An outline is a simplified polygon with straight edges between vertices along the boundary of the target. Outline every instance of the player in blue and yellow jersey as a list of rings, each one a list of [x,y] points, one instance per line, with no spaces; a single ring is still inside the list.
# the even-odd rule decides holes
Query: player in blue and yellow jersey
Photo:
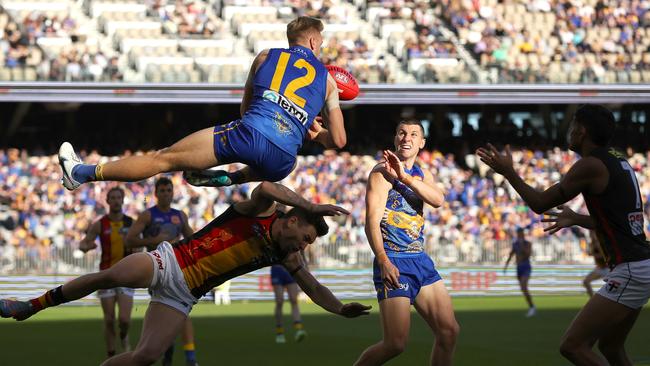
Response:
[[[111,267],[128,255],[132,253],[132,249],[126,246],[125,239],[128,228],[132,225],[133,219],[123,213],[124,190],[118,187],[114,187],[108,190],[106,201],[109,207],[109,212],[89,227],[85,236],[79,244],[79,249],[85,253],[98,247],[95,241],[99,236],[101,252],[99,270],[105,270]],[[123,351],[131,351],[128,334],[132,311],[134,290],[127,287],[117,287],[113,288],[98,290],[97,294],[100,300],[103,313],[105,342],[108,358],[116,354],[115,340],[116,336],[115,327],[116,313],[115,308],[117,304],[118,312],[118,323],[120,340]]]
[[[366,233],[375,256],[374,266],[374,283],[378,298],[383,332],[383,340],[367,348],[354,365],[379,365],[400,354],[406,346],[410,327],[410,308],[412,304],[436,335],[431,358],[431,365],[451,365],[459,328],[454,315],[451,299],[431,259],[424,251],[425,244],[423,232],[424,224],[423,209],[425,204],[438,208],[444,201],[444,194],[436,185],[431,173],[420,168],[416,163],[418,153],[425,143],[423,126],[416,120],[406,120],[398,124],[394,140],[395,152],[384,150],[384,162],[374,168],[369,177],[366,193]]]
[[[63,185],[71,191],[84,183],[98,180],[135,181],[147,178],[162,172],[179,171],[197,171],[187,175],[188,182],[195,185],[228,185],[261,180],[278,181],[287,176],[294,168],[298,150],[306,139],[316,141],[329,148],[341,148],[347,143],[343,117],[339,104],[336,82],[318,58],[323,40],[322,35],[323,25],[319,19],[302,16],[289,23],[287,29],[289,48],[264,50],[253,61],[245,86],[241,109],[241,118],[227,124],[201,130],[186,137],[169,147],[149,154],[129,157],[99,165],[83,165],[68,142],[63,143],[59,152],[59,161],[63,169]],[[236,162],[247,164],[246,168],[232,174],[224,171],[200,171],[216,166]],[[323,123],[328,127],[324,129],[316,118],[321,111]]]
[[[223,213],[199,231],[175,244],[164,241],[153,252],[132,254],[107,270],[79,277],[48,292],[39,298],[28,301],[0,300],[0,315],[23,321],[44,308],[81,298],[98,289],[122,286],[152,289],[152,300],[145,316],[141,338],[134,351],[118,355],[106,361],[103,365],[150,365],[160,358],[167,347],[181,330],[189,312],[202,296],[216,286],[228,280],[260,268],[281,263],[296,280],[299,286],[314,302],[330,312],[347,317],[355,317],[367,314],[371,307],[356,303],[343,304],[306,269],[300,250],[315,241],[316,237],[325,235],[329,229],[322,216],[349,214],[345,209],[332,205],[318,205],[305,200],[294,192],[276,183],[263,182],[253,190],[250,199],[233,204]],[[286,213],[277,210],[277,202],[294,208]]]
[[[602,251],[611,270],[607,275],[606,284],[589,300],[570,325],[563,338],[560,348],[561,354],[576,365],[633,365],[623,346],[642,309],[650,297],[650,247],[643,229],[643,205],[635,172],[624,154],[608,146],[609,142],[615,131],[615,120],[612,112],[600,105],[584,105],[578,108],[570,125],[567,137],[569,149],[582,156],[563,176],[559,182],[543,191],[539,191],[527,184],[514,169],[512,157],[508,146],[503,154],[491,145],[477,150],[477,155],[497,173],[502,174],[534,212],[541,214],[571,200],[582,193],[590,215],[580,215],[564,207],[561,212],[550,212],[551,218],[542,221],[554,223],[546,231],[554,233],[562,228],[576,225],[595,230]],[[593,346],[597,342],[600,351],[607,361],[593,351]]]
[[[528,285],[532,271],[532,266],[530,262],[530,259],[532,251],[532,243],[525,238],[524,228],[518,228],[516,232],[516,238],[512,244],[512,248],[504,266],[503,272],[505,273],[512,258],[514,256],[516,260],[516,273],[520,288],[529,307],[526,317],[533,317],[536,313],[536,308],[532,300],[528,287]]]
[[[163,241],[174,243],[179,241],[181,237],[186,238],[191,236],[193,232],[189,225],[187,215],[183,212],[171,207],[174,194],[172,181],[165,176],[156,180],[154,193],[156,198],[156,204],[141,213],[128,232],[127,237],[128,244],[133,247],[145,247],[149,250],[155,250],[158,244]],[[197,366],[193,326],[188,316],[182,334],[187,366]],[[162,361],[163,365],[171,365],[174,351],[174,344],[172,343],[165,353]]]

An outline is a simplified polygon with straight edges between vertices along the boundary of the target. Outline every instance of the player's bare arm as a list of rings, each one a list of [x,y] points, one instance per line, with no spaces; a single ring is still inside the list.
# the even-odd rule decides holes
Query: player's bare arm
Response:
[[[126,236],[126,247],[133,248],[146,247],[149,249],[155,249],[160,242],[174,239],[168,237],[162,233],[154,237],[142,238],[142,234],[147,226],[151,223],[151,214],[149,210],[143,211],[129,229]]]
[[[505,153],[501,154],[494,146],[488,144],[487,148],[480,148],[476,151],[479,158],[496,172],[504,176],[525,202],[536,213],[541,214],[574,198],[582,192],[595,193],[600,193],[606,188],[609,175],[604,164],[597,159],[588,157],[583,158],[574,164],[561,181],[542,192],[538,191],[529,185],[518,175],[513,166],[512,158],[509,147],[505,148]]]
[[[299,251],[289,255],[283,264],[294,278],[301,289],[318,305],[329,312],[351,318],[369,314],[370,306],[366,306],[355,302],[344,304],[337,298],[332,293],[327,287],[323,285],[306,269],[306,265]]]
[[[377,165],[370,174],[366,191],[366,217],[365,232],[372,250],[376,257],[381,271],[382,279],[389,288],[397,288],[399,280],[399,270],[391,263],[386,254],[384,249],[382,233],[380,228],[381,220],[384,214],[385,206],[391,186],[390,182],[386,179],[384,169],[381,165]]]
[[[253,190],[250,200],[240,202],[235,204],[235,208],[238,212],[249,215],[262,215],[274,213],[276,202],[293,207],[299,207],[311,212],[320,214],[326,216],[336,216],[342,214],[349,214],[349,212],[343,208],[338,206],[326,204],[327,205],[316,205],[306,200],[288,188],[280,184],[264,181]]]
[[[385,150],[383,154],[385,162],[384,164],[385,172],[393,179],[397,179],[399,180],[410,188],[426,203],[433,207],[440,207],[444,201],[444,193],[435,183],[432,175],[430,171],[424,171],[424,177],[421,181],[412,177],[405,172],[403,162],[400,161],[399,157],[389,150]]]
[[[189,224],[188,216],[184,213],[186,212],[181,211],[182,229],[183,240],[184,239],[190,237],[194,232]]]
[[[253,61],[250,68],[245,85],[244,89],[244,93],[240,107],[240,115],[243,116],[246,112],[250,106],[252,100],[253,94],[253,84],[255,75],[260,65],[265,61],[268,54],[268,49],[267,49],[260,52]]]
[[[88,229],[84,238],[80,241],[79,248],[81,251],[85,253],[98,247],[96,243],[95,240],[100,233],[101,226],[99,221],[95,221]]]

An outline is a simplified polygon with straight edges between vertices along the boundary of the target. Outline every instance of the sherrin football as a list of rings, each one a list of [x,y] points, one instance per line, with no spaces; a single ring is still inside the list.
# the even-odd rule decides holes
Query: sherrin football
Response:
[[[339,100],[351,100],[357,97],[359,93],[359,87],[357,82],[355,78],[346,70],[338,66],[332,65],[326,65],[326,67],[336,82],[339,92]]]

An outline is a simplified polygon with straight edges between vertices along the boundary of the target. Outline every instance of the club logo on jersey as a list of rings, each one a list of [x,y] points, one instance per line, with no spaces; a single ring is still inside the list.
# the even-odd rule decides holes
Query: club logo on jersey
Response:
[[[643,227],[643,220],[644,222],[643,214],[640,212],[636,212],[628,214],[628,219],[631,231],[633,235],[642,235],[644,234]]]
[[[279,133],[285,135],[291,133],[292,130],[290,122],[285,119],[280,113],[276,112],[275,113],[274,120],[276,129]]]
[[[282,95],[274,91],[270,90],[266,90],[263,94],[263,98],[272,102],[278,105],[288,113],[294,117],[298,120],[304,125],[307,123],[308,117],[307,112],[302,109],[286,98]]]
[[[181,219],[177,216],[172,216],[171,218],[171,222],[176,225],[177,225],[181,224]]]

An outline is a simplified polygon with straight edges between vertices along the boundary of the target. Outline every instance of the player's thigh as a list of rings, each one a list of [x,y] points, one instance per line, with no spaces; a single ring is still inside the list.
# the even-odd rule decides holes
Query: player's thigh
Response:
[[[599,341],[601,346],[605,345],[612,346],[623,346],[627,337],[629,333],[633,327],[640,313],[642,308],[632,310],[619,324],[618,324],[612,329],[601,337]]]
[[[155,302],[151,302],[145,315],[141,336],[137,346],[135,352],[157,357],[162,355],[169,346],[184,327],[187,316],[180,311],[169,306]]]
[[[458,333],[458,324],[455,317],[451,298],[442,280],[422,287],[415,300],[414,304],[417,311],[432,329],[435,334],[443,330]]]
[[[279,284],[274,284],[273,287],[275,301],[279,303],[282,303],[284,299],[284,286],[283,286]]]
[[[526,275],[518,277],[518,279],[520,286],[521,289],[527,289],[530,278],[530,276]]]
[[[405,342],[407,341],[410,328],[410,299],[407,297],[391,297],[380,301],[379,306],[383,332],[385,341],[401,342]]]
[[[115,312],[116,296],[111,296],[109,297],[104,297],[100,298],[100,303],[102,308],[104,319],[105,320],[114,320],[115,318]]]
[[[103,276],[108,276],[108,278],[114,285],[114,287],[146,288],[150,286],[153,278],[153,261],[150,255],[143,252],[132,254],[127,256],[106,271],[100,272]]]
[[[575,344],[591,344],[605,335],[616,331],[620,327],[625,324],[625,320],[629,318],[631,314],[637,311],[626,306],[608,299],[597,294],[592,297],[578,314],[569,327],[563,337],[564,342]]]
[[[130,319],[132,309],[133,305],[133,295],[122,293],[118,293],[116,297],[119,311],[119,315],[120,319],[126,320]]]
[[[206,169],[215,166],[219,164],[214,151],[214,128],[210,127],[195,132],[185,137],[167,148],[160,151],[159,154],[169,161],[173,167],[185,169]]]
[[[286,287],[289,298],[290,301],[295,303],[296,302],[297,302],[299,292],[299,288],[297,284],[295,283],[290,283],[286,285]]]

